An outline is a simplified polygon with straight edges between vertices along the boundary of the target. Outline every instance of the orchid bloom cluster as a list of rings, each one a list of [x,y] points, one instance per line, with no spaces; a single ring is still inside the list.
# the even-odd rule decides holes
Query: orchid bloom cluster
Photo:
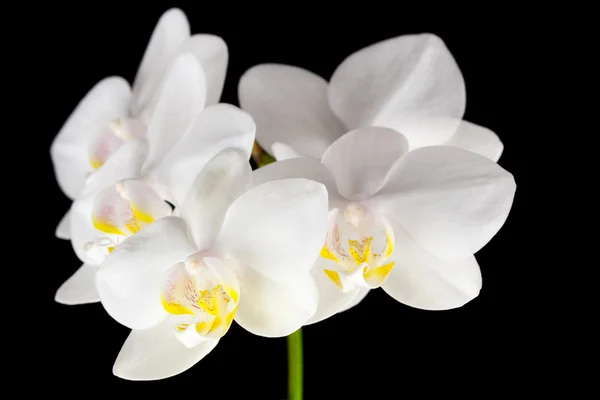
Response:
[[[131,87],[122,77],[108,77],[95,85],[75,109],[51,145],[51,155],[59,187],[74,202],[57,227],[56,237],[69,240],[82,265],[57,291],[56,302],[70,305],[100,302],[111,317],[132,330],[114,363],[113,374],[128,380],[156,380],[186,371],[215,348],[234,320],[247,331],[265,337],[283,337],[359,304],[369,291],[380,287],[395,300],[427,311],[460,307],[478,296],[483,281],[475,255],[502,228],[511,208],[516,188],[513,176],[497,164],[504,145],[490,129],[462,120],[466,104],[465,86],[460,69],[441,39],[431,34],[405,35],[377,43],[348,56],[338,67],[329,81],[298,67],[272,64],[258,65],[245,72],[239,83],[240,107],[219,103],[228,65],[228,48],[221,38],[206,34],[192,34],[184,12],[171,8],[159,19]],[[249,163],[255,142],[277,160],[253,171]]]

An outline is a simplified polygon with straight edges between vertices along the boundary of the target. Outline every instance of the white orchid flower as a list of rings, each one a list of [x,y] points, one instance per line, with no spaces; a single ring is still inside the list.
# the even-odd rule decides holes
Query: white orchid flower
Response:
[[[309,322],[314,323],[355,305],[372,289],[380,287],[397,301],[420,309],[441,310],[459,307],[478,296],[482,283],[480,269],[474,256],[502,227],[512,206],[516,185],[512,175],[490,159],[463,149],[446,146],[429,146],[410,151],[407,139],[401,134],[388,128],[370,127],[351,131],[337,140],[325,151],[321,161],[305,157],[275,162],[255,171],[255,184],[279,179],[304,178],[320,181],[327,186],[330,207],[328,237],[312,272],[319,288],[319,308]]]
[[[220,37],[204,34],[190,35],[189,23],[184,13],[178,9],[171,9],[164,13],[158,21],[141,62],[132,89],[126,80],[120,77],[105,78],[94,86],[80,102],[61,129],[51,146],[51,156],[59,186],[66,196],[73,200],[79,196],[85,185],[86,179],[106,163],[124,143],[134,138],[146,137],[151,142],[150,155],[156,160],[169,143],[173,143],[183,131],[177,130],[167,134],[156,127],[157,119],[170,119],[174,129],[187,122],[185,118],[178,118],[191,110],[218,103],[224,82],[228,60],[228,48]],[[167,101],[178,101],[182,107],[178,114],[170,116],[156,116],[160,111],[159,102],[162,87],[168,83],[172,90],[177,89],[175,82],[168,82],[167,71],[172,70],[174,61],[182,54],[188,54],[202,65],[202,75],[189,79],[190,73],[172,77],[180,80],[179,87],[192,86],[185,94],[178,97],[173,92]],[[69,211],[57,226],[56,236],[63,239],[70,239]],[[175,67],[181,69],[194,69],[193,63],[186,61]]]
[[[241,78],[238,89],[241,108],[247,110],[257,122],[257,142],[278,160],[301,156],[320,159],[327,147],[349,130],[371,126],[387,127],[403,133],[409,141],[410,149],[433,145],[457,146],[498,161],[504,146],[493,131],[462,119],[466,105],[466,90],[462,74],[455,60],[442,40],[431,33],[400,36],[371,45],[356,52],[345,59],[334,72],[329,83],[316,74],[297,67],[277,64],[262,64],[249,69]]]
[[[160,219],[124,241],[106,258],[96,277],[96,285],[104,308],[114,319],[133,330],[121,350],[113,369],[115,375],[128,380],[152,380],[166,378],[185,371],[209,353],[228,330],[234,319],[245,329],[255,334],[268,337],[286,336],[298,329],[315,313],[319,293],[309,272],[322,247],[327,231],[327,191],[321,183],[304,179],[290,179],[267,182],[250,189],[252,174],[247,155],[236,150],[225,150],[213,158],[198,175],[192,189],[182,205],[180,217],[171,216]]]
[[[56,302],[71,305],[89,303],[99,301],[94,282],[96,272],[103,259],[123,240],[157,219],[171,214],[171,209],[164,199],[179,207],[193,183],[194,178],[208,160],[224,148],[238,148],[250,157],[255,135],[255,125],[251,117],[239,108],[226,104],[216,104],[203,109],[205,97],[204,74],[195,57],[184,53],[176,59],[163,87],[145,138],[133,138],[121,145],[91,177],[71,206],[69,224],[71,242],[76,254],[83,264],[58,290],[55,297]],[[138,178],[136,182],[122,180]]]

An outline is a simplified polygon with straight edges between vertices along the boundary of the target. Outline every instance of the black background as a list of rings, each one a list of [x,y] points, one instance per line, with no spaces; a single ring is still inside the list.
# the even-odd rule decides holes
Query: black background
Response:
[[[447,14],[442,10],[410,10],[401,6],[365,3],[339,6],[333,11],[303,3],[278,4],[272,7],[241,9],[232,2],[218,8],[199,1],[192,4],[161,2],[156,3],[37,6],[32,26],[36,39],[29,44],[35,51],[37,72],[29,77],[37,86],[35,97],[38,127],[35,159],[42,160],[42,191],[47,208],[39,236],[52,254],[52,262],[36,273],[42,285],[36,297],[42,331],[30,347],[43,354],[31,357],[33,372],[54,380],[47,388],[49,394],[70,398],[99,393],[103,395],[168,396],[203,398],[255,398],[273,400],[286,398],[286,340],[254,337],[235,324],[215,350],[193,368],[178,376],[157,382],[128,382],[112,376],[112,365],[129,330],[112,320],[99,305],[64,306],[53,301],[56,289],[81,265],[68,242],[54,238],[54,229],[70,203],[55,182],[49,154],[50,143],[80,99],[99,80],[110,75],[121,75],[131,82],[159,15],[174,5],[186,11],[193,33],[211,33],[221,36],[228,43],[230,58],[222,102],[237,104],[237,83],[242,73],[255,64],[270,62],[298,65],[328,79],[336,67],[348,54],[377,41],[407,33],[433,32],[444,40],[464,73],[467,89],[466,119],[494,130],[506,145],[499,164],[516,176],[517,192],[512,212],[503,228],[477,256],[483,272],[483,288],[480,296],[460,309],[441,312],[420,311],[398,303],[379,290],[371,292],[357,308],[305,329],[305,399],[421,397],[440,389],[445,396],[471,394],[482,397],[513,386],[521,379],[521,368],[527,364],[526,356],[511,358],[516,345],[526,347],[523,339],[514,339],[520,328],[515,305],[520,270],[526,268],[520,249],[525,238],[526,168],[524,134],[516,121],[515,109],[517,41],[516,17],[500,16],[496,10],[469,10]]]

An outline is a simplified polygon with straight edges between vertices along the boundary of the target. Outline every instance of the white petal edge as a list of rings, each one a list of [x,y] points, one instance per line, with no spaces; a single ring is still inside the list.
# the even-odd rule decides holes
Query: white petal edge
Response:
[[[86,201],[79,202],[75,201],[73,205],[70,219],[71,245],[77,257],[84,263],[92,265],[99,265],[98,261],[87,254],[85,250],[85,246],[87,242],[93,241],[98,238],[105,235],[94,227],[92,219],[92,203]]]
[[[226,215],[217,245],[221,254],[235,259],[244,265],[250,266],[268,278],[278,281],[288,280],[291,276],[310,271],[323,245],[326,236],[328,207],[327,200],[327,190],[323,184],[305,179],[286,179],[267,182],[254,187],[239,197],[231,206]]]
[[[96,287],[103,305],[108,314],[118,322],[132,329],[147,329],[161,322],[167,315],[162,305],[160,295],[160,288],[165,279],[167,270],[176,263],[182,261],[195,250],[188,237],[187,227],[183,219],[176,217],[165,217],[156,221],[119,244],[111,254],[104,261],[96,278]]]
[[[196,57],[202,66],[206,76],[206,83],[207,89],[206,100],[206,104],[210,105],[219,103],[225,80],[229,57],[228,48],[224,40],[220,37],[209,34],[196,34],[187,39],[183,44],[180,50],[181,53],[191,53]]]
[[[206,100],[206,76],[198,60],[190,52],[179,55],[167,72],[152,113],[147,133],[147,138],[149,145],[149,154],[143,169],[150,170],[162,160],[189,129],[196,116],[203,110]]]
[[[326,165],[335,178],[339,193],[347,199],[352,200],[363,200],[368,198],[383,186],[392,167],[403,157],[408,153],[409,146],[406,138],[398,132],[391,129],[379,127],[368,127],[358,129],[347,133],[334,142],[324,153],[321,162]]]
[[[178,205],[182,204],[197,175],[207,162],[219,152],[228,148],[237,149],[246,154],[249,161],[254,141],[256,128],[252,117],[244,111],[232,105],[222,103],[207,107],[202,113],[198,114],[190,129],[153,172],[155,178],[171,192],[171,196]]]
[[[458,147],[481,155],[490,159],[496,163],[499,159],[504,149],[504,145],[496,134],[488,128],[463,120],[455,133],[444,145],[449,146]]]
[[[384,187],[370,201],[373,206],[389,219],[401,225],[415,241],[427,251],[443,259],[462,259],[474,254],[490,241],[503,225],[512,207],[516,189],[514,177],[496,163],[482,156],[455,147],[434,146],[412,150],[392,171]]]
[[[190,37],[190,28],[189,23],[185,14],[182,10],[175,8],[171,8],[162,14],[157,23],[154,29],[139,66],[133,85],[133,98],[131,108],[132,115],[139,116],[142,111],[152,100],[160,85],[162,79],[170,64],[177,56],[184,41]]]
[[[312,270],[311,273],[317,287],[319,295],[319,299],[318,306],[314,314],[306,323],[306,325],[316,323],[324,320],[336,314],[348,306],[358,293],[360,289],[356,289],[348,292],[343,292],[324,274],[324,269],[330,269],[326,265],[334,262],[319,257]]]
[[[104,79],[97,83],[84,97],[72,112],[53,141],[51,147],[50,152],[56,178],[61,189],[69,199],[75,199],[85,185],[86,173],[91,172],[92,168],[89,161],[89,150],[88,146],[92,136],[100,130],[109,126],[110,122],[115,119],[127,116],[131,92],[128,82],[120,77],[113,76]]]
[[[94,196],[104,189],[124,179],[134,179],[140,177],[143,164],[147,155],[148,145],[146,139],[133,139],[126,142],[113,154],[108,159],[105,164],[101,167],[89,177],[85,186],[73,204],[84,201],[89,202],[93,201]]]
[[[66,240],[70,239],[71,234],[70,227],[70,216],[71,210],[69,209],[64,215],[61,219],[55,231],[55,236],[60,239]]]
[[[348,56],[335,70],[329,83],[329,103],[333,111],[351,129],[367,126],[381,126],[398,130],[408,138],[411,148],[441,144],[452,135],[464,113],[466,105],[466,92],[464,80],[458,65],[442,39],[429,33],[398,36],[370,45]]]
[[[479,266],[474,256],[469,256],[463,259],[449,260],[441,260],[421,248],[401,229],[395,226],[396,242],[396,248],[392,256],[396,263],[382,287],[383,290],[396,300],[412,307],[427,310],[446,310],[461,307],[479,295],[482,284],[482,278]]]
[[[338,208],[342,208],[347,202],[339,193],[333,176],[331,172],[324,164],[317,160],[305,157],[285,160],[272,163],[253,171],[252,182],[253,187],[266,182],[285,179],[302,178],[311,180],[322,183],[327,188],[329,209]]]
[[[240,284],[240,298],[237,312],[234,319],[241,327],[254,334],[266,337],[281,337],[286,336],[301,328],[314,313],[318,302],[318,292],[313,279],[308,273],[297,275],[293,280],[286,282],[276,282],[265,277],[251,268],[245,268],[237,273]]]
[[[191,189],[185,199],[181,208],[181,216],[187,223],[191,234],[196,246],[199,251],[205,250],[213,243],[221,229],[226,212],[235,199],[250,188],[252,177],[252,170],[246,155],[242,151],[234,149],[227,149],[219,153],[208,162],[197,176]]]
[[[294,158],[298,158],[302,156],[292,148],[292,147],[280,142],[274,142],[271,148],[271,153],[274,158],[278,161]]]
[[[356,306],[362,302],[366,296],[370,293],[371,289],[369,288],[359,288],[355,296],[349,304],[342,308],[339,312],[347,311],[348,310]]]
[[[192,348],[185,347],[172,331],[173,325],[167,320],[156,326],[145,330],[133,330],[126,340],[113,366],[113,374],[123,379],[134,381],[147,381],[165,379],[184,372],[196,364],[215,348],[219,340],[207,340]]]
[[[94,303],[100,300],[95,287],[95,277],[98,270],[98,266],[87,264],[83,264],[72,276],[63,283],[57,291],[55,297],[56,302],[66,305],[76,305]]]
[[[346,131],[345,127],[330,110],[327,95],[327,82],[318,75],[297,67],[278,64],[261,64],[253,67],[243,74],[238,85],[238,95],[241,108],[247,111],[255,118],[257,126],[257,140],[263,149],[270,149],[274,142],[284,142],[293,148],[301,155],[319,159],[328,146]]]

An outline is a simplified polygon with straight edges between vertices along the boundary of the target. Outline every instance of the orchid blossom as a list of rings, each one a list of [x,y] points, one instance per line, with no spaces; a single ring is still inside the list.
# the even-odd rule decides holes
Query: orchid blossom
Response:
[[[454,146],[480,154],[497,162],[504,146],[493,131],[462,119],[466,105],[466,90],[462,74],[455,60],[442,40],[431,33],[400,36],[371,45],[356,52],[345,59],[334,72],[329,83],[318,75],[298,67],[275,64],[258,65],[248,70],[242,77],[239,84],[239,99],[241,108],[247,110],[257,122],[257,142],[278,160],[302,156],[320,160],[328,146],[348,131],[363,127],[374,126],[386,127],[403,133],[408,140],[410,149],[434,145]]]
[[[304,179],[283,179],[252,186],[252,175],[247,153],[229,149],[218,154],[208,162],[198,175],[181,208],[180,215],[164,217],[124,240],[104,261],[96,277],[96,285],[103,307],[117,321],[133,330],[127,339],[114,365],[113,374],[128,380],[152,380],[170,377],[188,369],[210,352],[229,328],[233,320],[252,333],[268,337],[286,336],[300,328],[316,312],[318,293],[310,272],[326,237],[327,225],[327,191],[321,183]]]
[[[441,310],[459,307],[478,296],[482,283],[480,269],[474,256],[502,227],[511,209],[516,187],[513,176],[490,159],[466,150],[449,146],[429,146],[409,151],[409,141],[399,132],[384,127],[367,127],[352,131],[339,138],[325,150],[321,161],[306,157],[278,161],[255,171],[255,184],[281,179],[298,178],[314,179],[326,185],[329,195],[329,224],[327,238],[312,272],[319,288],[319,308],[308,323],[313,323],[356,305],[372,289],[380,287],[397,301],[420,309]]]
[[[145,137],[133,138],[122,144],[91,177],[71,206],[69,225],[71,240],[75,253],[84,264],[58,290],[55,298],[59,303],[74,305],[99,301],[94,284],[95,274],[103,259],[123,240],[157,219],[171,214],[171,208],[165,201],[179,208],[192,185],[195,176],[209,159],[225,148],[239,149],[250,157],[255,135],[255,126],[251,117],[239,108],[226,104],[216,104],[204,108],[207,93],[203,70],[196,58],[187,52],[177,57],[166,77]],[[127,181],[138,177],[136,182]]]
[[[162,156],[161,151],[168,148],[184,132],[189,119],[185,114],[218,102],[222,92],[228,60],[228,49],[221,37],[205,34],[190,35],[190,26],[184,13],[178,9],[170,9],[161,16],[154,30],[139,67],[131,89],[127,80],[120,77],[108,77],[97,83],[79,103],[56,137],[51,147],[51,155],[58,184],[67,197],[74,200],[80,196],[88,180],[100,171],[125,143],[136,138],[147,138],[151,143],[150,152],[151,162],[155,162]],[[70,211],[64,215],[57,228],[56,236],[63,239],[70,239]],[[190,69],[196,68],[193,62],[177,57],[186,54],[201,65],[201,73],[195,76]],[[192,86],[178,97],[176,92],[164,98],[165,85],[171,86],[167,91]],[[165,119],[169,120],[173,133],[164,133],[160,125],[164,125]],[[160,105],[161,99],[175,102],[166,114],[164,105]],[[172,73],[169,79],[167,72],[174,69],[189,69],[180,73]]]

